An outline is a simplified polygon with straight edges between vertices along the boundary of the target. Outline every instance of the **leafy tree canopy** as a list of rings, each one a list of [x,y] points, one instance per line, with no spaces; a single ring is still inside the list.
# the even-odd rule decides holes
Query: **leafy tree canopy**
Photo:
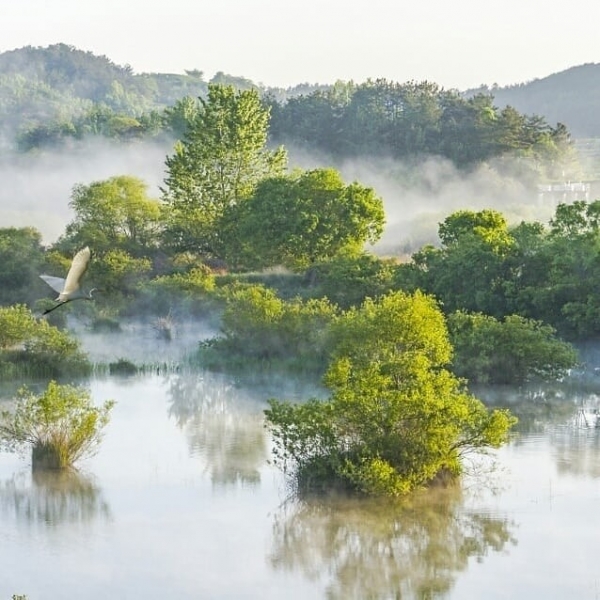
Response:
[[[99,254],[112,250],[119,249],[137,256],[144,256],[153,252],[159,244],[162,214],[160,201],[148,197],[147,186],[141,179],[131,176],[117,176],[106,180],[94,182],[88,185],[79,184],[73,188],[70,205],[76,214],[74,220],[67,225],[65,234],[56,246],[64,251],[71,253],[87,245]]]
[[[567,370],[575,366],[577,359],[577,353],[571,345],[557,338],[553,327],[515,315],[509,315],[502,321],[480,314],[468,314],[464,312],[456,312],[449,316],[448,324],[455,353],[453,370],[457,376],[468,378],[470,382],[508,384],[521,384],[534,380],[556,379],[566,374]]]
[[[366,242],[374,243],[381,235],[385,219],[382,201],[371,188],[367,188],[356,182],[345,185],[339,173],[332,169],[314,169],[265,179],[258,183],[254,192],[248,200],[232,207],[226,215],[226,227],[232,260],[252,268],[283,265],[295,268],[305,268],[319,261],[327,260],[342,252],[358,254]]]
[[[264,107],[256,90],[236,91],[233,87],[210,84],[207,99],[199,98],[198,112],[190,109],[187,113],[191,120],[185,129],[183,139],[176,144],[174,154],[166,158],[167,175],[165,182],[164,198],[169,206],[166,236],[167,243],[179,251],[187,250],[218,255],[221,244],[220,221],[226,209],[247,199],[252,193],[257,183],[266,177],[281,174],[286,166],[286,154],[282,149],[271,151],[266,146],[270,111]]]

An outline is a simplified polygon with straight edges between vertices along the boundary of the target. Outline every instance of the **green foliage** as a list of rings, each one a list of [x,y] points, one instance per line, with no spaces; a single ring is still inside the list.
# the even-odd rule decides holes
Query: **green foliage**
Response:
[[[323,380],[333,393],[327,402],[295,405],[273,401],[265,414],[275,440],[275,462],[293,474],[299,486],[315,479],[318,487],[342,485],[367,494],[397,496],[441,478],[456,477],[461,471],[461,456],[466,452],[500,446],[505,440],[515,419],[506,411],[488,411],[482,403],[464,390],[461,382],[445,368],[451,357],[451,348],[443,316],[432,299],[418,292],[413,295],[395,291],[376,302],[367,299],[362,307],[350,310],[333,324],[334,358]]]
[[[28,308],[23,305],[0,308],[0,371],[6,377],[25,374],[54,376],[71,375],[82,375],[88,373],[91,367],[86,356],[80,348],[79,343],[68,334],[49,324],[46,320],[36,319]]]
[[[322,369],[328,349],[328,335],[329,325],[336,319],[337,309],[325,299],[303,301],[299,299],[285,301],[278,297],[274,291],[258,285],[235,285],[223,290],[226,302],[222,317],[222,327],[223,337],[216,340],[216,346],[225,355],[243,356],[254,361],[287,360],[298,367],[317,371]]]
[[[333,169],[314,169],[265,179],[258,183],[254,192],[247,201],[231,206],[225,217],[228,254],[234,264],[255,268],[283,265],[293,268],[305,268],[319,261],[327,260],[343,252],[359,253],[366,242],[374,243],[381,235],[385,219],[382,201],[371,188],[367,188],[355,182],[346,186],[339,173]]]
[[[403,273],[411,285],[435,295],[443,305],[446,313],[461,309],[501,316],[506,313],[507,308],[505,267],[507,258],[513,251],[515,242],[508,228],[506,220],[498,211],[486,210],[477,212],[464,210],[456,212],[446,218],[439,228],[439,235],[443,244],[442,248],[425,247],[414,255],[410,273]]]
[[[94,453],[101,439],[102,429],[109,423],[109,415],[114,405],[114,401],[107,401],[100,407],[94,407],[89,392],[83,389],[67,385],[60,385],[51,380],[44,392],[38,396],[23,387],[18,393],[14,411],[1,411],[0,416],[0,444],[5,448],[12,451],[27,448],[32,450],[33,467],[63,469],[71,466],[77,461]]]
[[[499,108],[490,93],[479,93],[468,97],[455,90],[445,90],[430,82],[414,82],[398,83],[377,78],[358,85],[333,86],[325,90],[317,90],[289,100],[273,112],[272,132],[276,141],[326,153],[338,159],[360,156],[383,156],[412,161],[426,155],[443,156],[460,168],[466,168],[510,153],[519,159],[525,175],[536,176],[541,172],[551,176],[564,172],[573,173],[573,150],[564,126],[558,124],[554,129],[540,116],[527,116],[510,107]]]
[[[12,348],[22,344],[25,340],[29,339],[36,327],[36,322],[30,310],[24,305],[17,305],[9,307],[0,308],[0,348],[4,350]]]
[[[20,302],[33,303],[36,292],[41,288],[38,277],[44,257],[41,242],[41,234],[35,229],[29,227],[25,228],[11,228],[0,228],[0,305],[8,305]]]
[[[447,247],[457,243],[465,236],[473,235],[482,240],[495,251],[500,252],[512,244],[512,240],[509,233],[506,218],[496,210],[485,209],[480,211],[460,210],[453,213],[440,224],[438,231],[442,244]]]
[[[147,309],[151,309],[156,314],[168,313],[174,305],[193,313],[201,312],[213,303],[211,298],[216,286],[214,273],[205,265],[195,265],[185,272],[176,272],[169,275],[163,275],[146,282],[141,282],[140,291],[141,298],[138,298],[138,302]]]
[[[372,254],[362,253],[357,256],[341,254],[328,261],[316,264],[309,270],[309,276],[315,287],[314,295],[326,297],[333,303],[344,309],[360,305],[367,297],[376,298],[388,293],[395,285],[395,274],[396,266],[393,261],[383,260]]]
[[[178,251],[198,251],[211,255],[219,255],[221,246],[220,222],[226,209],[248,198],[261,179],[282,173],[286,165],[286,153],[281,149],[273,151],[266,149],[269,112],[261,103],[258,92],[254,90],[236,92],[233,87],[210,84],[207,99],[199,98],[198,111],[190,110],[181,115],[190,119],[185,128],[182,140],[176,144],[174,154],[166,158],[167,176],[164,198],[169,206],[165,236],[168,245]]]
[[[134,258],[125,251],[118,249],[113,249],[100,256],[96,256],[90,267],[88,277],[101,292],[103,307],[108,310],[110,306],[115,310],[119,310],[127,299],[134,296],[141,281],[151,272],[152,266],[150,259],[146,258]]]
[[[67,225],[65,234],[56,246],[64,252],[71,252],[88,245],[99,255],[112,250],[120,250],[128,253],[135,257],[147,256],[153,253],[158,246],[162,215],[159,201],[148,197],[146,184],[140,179],[130,176],[118,176],[102,181],[94,182],[88,185],[77,185],[73,188],[70,205],[75,214],[74,220]]]
[[[571,345],[557,338],[553,327],[516,315],[509,315],[501,322],[487,315],[456,312],[448,317],[448,325],[455,352],[453,371],[459,376],[468,378],[471,382],[509,384],[520,384],[533,380],[554,380],[565,375],[577,363],[577,353]]]

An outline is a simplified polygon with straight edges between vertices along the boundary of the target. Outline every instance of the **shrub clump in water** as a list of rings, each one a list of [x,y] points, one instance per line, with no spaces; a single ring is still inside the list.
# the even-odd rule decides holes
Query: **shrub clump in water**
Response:
[[[114,362],[109,363],[109,373],[112,375],[135,375],[138,371],[138,367],[133,363],[123,358],[121,358]]]
[[[32,393],[25,387],[18,392],[14,410],[0,412],[0,447],[12,451],[21,451],[27,448],[31,448],[32,468],[51,469],[62,469],[70,467],[79,460],[95,453],[102,438],[102,431],[109,421],[109,416],[115,402],[110,400],[99,407],[94,406],[89,392],[85,389],[68,385],[60,385],[52,380],[44,392],[38,396]]]

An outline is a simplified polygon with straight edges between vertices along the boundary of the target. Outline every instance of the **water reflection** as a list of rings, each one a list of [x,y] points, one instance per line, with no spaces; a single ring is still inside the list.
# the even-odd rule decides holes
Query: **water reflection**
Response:
[[[550,439],[553,449],[558,472],[564,474],[587,477],[600,478],[600,429],[581,426],[574,426],[561,428],[551,432]]]
[[[479,396],[489,405],[507,407],[519,418],[514,441],[515,446],[530,443],[532,439],[544,437],[549,441],[558,472],[571,475],[600,478],[600,399],[597,382],[573,379],[565,382],[519,388],[505,387],[479,388]]]
[[[450,591],[458,574],[466,569],[471,558],[481,562],[490,551],[499,552],[516,543],[514,523],[506,519],[465,509],[461,489],[453,488],[445,490],[434,490],[399,504],[342,499],[303,501],[285,505],[275,517],[273,528],[273,549],[269,560],[276,570],[300,571],[311,580],[328,579],[327,598],[439,598]]]
[[[268,456],[267,441],[259,398],[252,396],[248,390],[237,387],[232,379],[222,374],[207,373],[182,373],[169,376],[169,414],[186,433],[192,454],[201,456],[205,459],[213,484],[221,486],[240,484],[255,485],[260,482],[260,470],[265,464]]]
[[[501,408],[508,408],[519,420],[515,430],[520,434],[541,433],[554,426],[566,423],[576,415],[579,407],[585,404],[590,397],[590,391],[573,384],[557,383],[556,384],[534,385],[520,387],[506,386],[496,386],[492,387],[480,386],[473,389],[473,393],[489,406]]]
[[[110,518],[110,509],[101,491],[92,478],[73,470],[52,471],[34,470],[15,474],[10,478],[0,483],[0,507],[6,518],[19,520],[31,524],[42,523],[53,526],[65,524],[81,524],[90,522],[99,517]]]

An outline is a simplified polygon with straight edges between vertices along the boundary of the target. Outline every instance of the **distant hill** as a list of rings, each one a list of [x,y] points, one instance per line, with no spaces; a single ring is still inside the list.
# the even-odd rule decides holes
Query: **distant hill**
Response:
[[[600,63],[589,63],[525,83],[504,87],[483,87],[465,92],[466,96],[479,92],[492,94],[498,107],[509,105],[524,114],[536,114],[544,117],[550,124],[564,123],[574,138],[600,138]]]
[[[45,48],[28,46],[20,49],[0,53],[0,128],[8,138],[23,127],[48,121],[76,117],[97,106],[103,106],[120,113],[135,116],[173,104],[185,95],[198,96],[206,93],[207,85],[200,73],[195,71],[185,75],[167,74],[148,74],[134,75],[130,66],[118,66],[105,57],[82,51],[64,44],[57,44]]]
[[[243,77],[236,77],[219,72],[207,83],[199,70],[188,71],[184,74],[134,73],[129,65],[120,66],[113,63],[109,58],[82,51],[65,44],[56,44],[45,48],[28,46],[0,54],[0,130],[9,138],[25,127],[49,121],[72,118],[86,113],[99,106],[133,117],[156,110],[160,111],[185,96],[203,96],[210,82],[229,83],[243,89],[254,87],[282,102],[291,97],[330,87],[303,83],[287,89],[265,88]],[[494,104],[499,107],[510,105],[521,113],[543,116],[550,125],[564,124],[573,137],[592,147],[599,147],[588,138],[600,138],[600,64],[589,63],[522,84],[503,87],[483,87],[462,92],[466,97],[480,92],[494,96]]]

